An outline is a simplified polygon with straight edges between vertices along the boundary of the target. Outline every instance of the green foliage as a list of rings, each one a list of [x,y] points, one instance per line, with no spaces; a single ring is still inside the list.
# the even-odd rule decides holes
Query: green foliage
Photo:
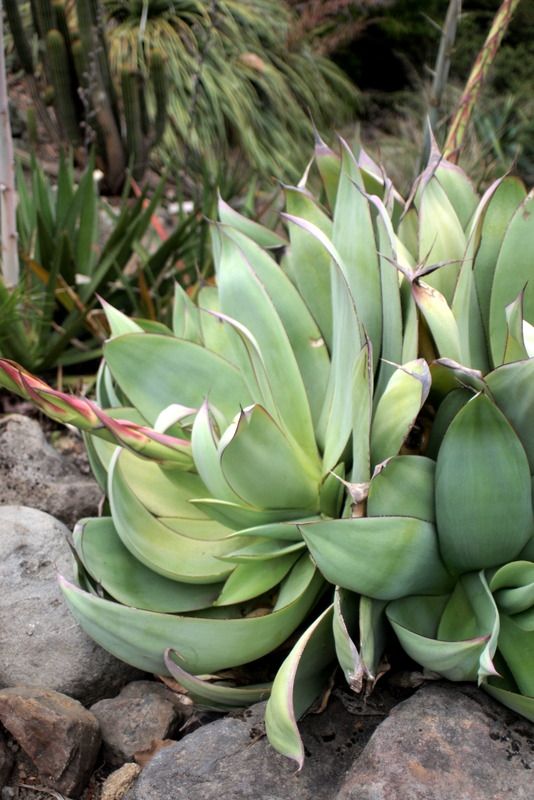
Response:
[[[344,123],[354,111],[356,96],[354,87],[332,62],[316,53],[302,40],[290,42],[294,18],[282,0],[214,0],[210,3],[195,1],[179,5],[169,0],[150,0],[144,3],[133,0],[106,0],[105,4],[111,21],[109,31],[111,65],[115,76],[124,68],[144,71],[150,50],[157,49],[166,55],[169,86],[168,112],[169,121],[164,140],[164,151],[173,162],[182,164],[191,174],[208,169],[212,177],[233,147],[238,146],[246,160],[265,175],[286,174],[294,179],[305,164],[305,146],[312,138],[311,117],[319,128]]]
[[[217,286],[202,286],[195,300],[177,286],[172,328],[142,326],[105,303],[110,332],[98,381],[97,403],[62,394],[7,360],[0,362],[2,384],[31,400],[49,416],[84,429],[93,470],[109,498],[110,517],[82,521],[73,535],[78,569],[75,583],[59,580],[69,608],[85,630],[111,653],[143,669],[176,676],[198,701],[220,710],[270,695],[266,715],[267,734],[276,748],[302,765],[305,754],[296,723],[325,688],[337,661],[354,692],[371,689],[386,668],[383,657],[392,629],[407,652],[423,666],[452,680],[475,680],[505,704],[534,720],[534,518],[532,492],[534,441],[531,417],[534,394],[534,285],[529,283],[534,235],[534,201],[517,180],[505,177],[479,198],[465,173],[432,147],[429,162],[406,202],[363,149],[355,156],[343,141],[338,155],[319,141],[315,153],[316,172],[286,190],[285,228],[274,231],[252,223],[221,202],[212,235]],[[254,661],[297,634],[271,685],[234,686],[204,675]]]
[[[61,141],[74,149],[79,158],[82,147],[90,142],[96,147],[98,165],[102,168],[108,190],[116,193],[123,187],[129,165],[135,179],[141,179],[146,169],[150,151],[161,139],[164,131],[167,99],[164,59],[158,51],[148,51],[142,74],[134,67],[123,74],[122,85],[125,93],[122,99],[124,110],[124,125],[115,85],[111,79],[106,40],[103,27],[103,12],[98,0],[76,0],[76,16],[68,12],[64,0],[36,0],[31,5],[33,27],[40,39],[41,71],[48,84],[47,91],[53,104]],[[7,14],[16,51],[24,70],[33,80],[38,69],[32,57],[30,34],[15,3],[10,3]],[[150,82],[154,96],[154,118],[149,117],[145,97]]]
[[[202,256],[199,246],[200,223],[196,214],[188,215],[176,227],[167,240],[147,250],[148,240],[144,244],[153,214],[161,195],[163,184],[149,203],[143,195],[132,203],[125,195],[118,213],[106,205],[109,222],[105,220],[94,175],[94,161],[92,157],[77,184],[71,162],[62,156],[55,188],[34,159],[31,163],[31,174],[28,182],[20,163],[17,172],[17,191],[19,199],[17,218],[21,272],[20,287],[12,294],[0,285],[0,351],[5,357],[15,358],[30,369],[43,371],[59,365],[72,365],[99,358],[106,328],[95,309],[98,293],[133,315],[170,315],[177,255],[182,259],[181,280],[194,280],[195,265]],[[132,270],[132,259],[137,260],[137,267]]]

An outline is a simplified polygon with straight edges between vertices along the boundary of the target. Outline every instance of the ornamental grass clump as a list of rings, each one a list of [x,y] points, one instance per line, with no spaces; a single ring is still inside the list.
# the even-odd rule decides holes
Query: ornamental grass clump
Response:
[[[104,348],[96,402],[55,391],[10,361],[1,363],[1,383],[29,399],[51,417],[84,429],[92,468],[109,500],[109,516],[81,521],[75,531],[76,581],[59,580],[68,606],[85,631],[116,656],[145,670],[172,675],[200,702],[215,708],[238,706],[268,697],[266,719],[268,738],[277,749],[302,765],[305,756],[296,721],[324,691],[337,662],[354,692],[369,691],[387,666],[384,656],[393,631],[408,654],[422,666],[453,680],[475,680],[506,705],[534,720],[534,519],[532,506],[534,370],[534,287],[531,257],[534,247],[534,200],[514,177],[495,182],[480,199],[465,174],[432,148],[429,164],[405,202],[363,149],[355,156],[343,141],[338,154],[319,141],[313,166],[321,180],[320,197],[313,197],[311,172],[295,187],[287,187],[283,227],[274,232],[240,216],[221,201],[212,234],[217,286],[202,286],[195,301],[177,286],[172,329],[150,334],[106,303],[111,336]],[[271,684],[230,685],[213,674],[275,652],[290,637],[293,644]]]

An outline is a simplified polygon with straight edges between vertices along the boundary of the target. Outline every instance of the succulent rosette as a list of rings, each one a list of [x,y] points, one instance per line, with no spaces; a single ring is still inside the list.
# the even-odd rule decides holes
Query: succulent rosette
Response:
[[[111,335],[104,348],[96,402],[55,391],[11,362],[1,361],[0,381],[55,418],[83,429],[93,470],[108,499],[108,516],[81,521],[75,530],[76,582],[59,579],[73,616],[96,641],[118,657],[145,670],[174,675],[195,699],[218,709],[268,698],[266,729],[273,746],[302,764],[304,753],[296,721],[321,694],[338,662],[354,692],[371,688],[385,668],[384,653],[392,630],[415,662],[452,680],[476,680],[503,702],[534,720],[534,522],[532,505],[534,376],[533,342],[534,302],[534,200],[513,177],[494,183],[480,200],[465,174],[433,149],[428,166],[405,202],[363,149],[355,156],[342,141],[339,155],[318,141],[313,164],[298,187],[285,187],[286,210],[276,232],[244,218],[221,201],[212,234],[217,285],[200,287],[194,299],[178,286],[171,328],[132,320],[105,304]],[[213,675],[277,651],[286,642],[274,682],[242,686]]]

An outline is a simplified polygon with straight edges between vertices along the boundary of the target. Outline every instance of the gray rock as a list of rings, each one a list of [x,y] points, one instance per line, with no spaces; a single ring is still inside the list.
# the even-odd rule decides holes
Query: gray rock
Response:
[[[439,684],[422,688],[411,698],[397,706],[376,731],[359,759],[355,762],[335,800],[457,800],[532,800],[534,793],[534,726],[508,711],[475,688]]]
[[[99,701],[91,707],[91,711],[99,721],[104,745],[104,755],[107,762],[114,765],[120,765],[133,760],[137,754],[151,749],[155,743],[165,739],[173,738],[184,721],[184,716],[178,696],[161,684],[149,681],[137,681],[130,684],[116,697]]]
[[[57,584],[57,572],[70,576],[72,557],[66,542],[68,531],[65,526],[44,512],[20,506],[0,506],[0,653],[0,688],[17,684],[36,685],[56,690],[88,703],[113,695],[126,683],[143,674],[125,665],[95,644],[81,629],[70,614]]]
[[[225,717],[198,729],[178,742],[158,752],[145,767],[135,785],[127,795],[127,800],[240,800],[327,800],[334,797],[346,769],[363,746],[382,717],[377,709],[365,712],[344,702],[342,697],[334,697],[321,715],[309,715],[300,725],[307,754],[303,770],[298,774],[295,764],[274,751],[263,734],[264,703],[254,706],[239,717]]]
[[[0,720],[35,765],[44,781],[53,788],[72,796],[78,796],[85,788],[95,764],[100,745],[100,735],[98,723],[94,716],[77,701],[56,692],[32,687],[18,687],[0,690]]]
[[[90,476],[81,472],[75,460],[61,454],[48,443],[38,422],[16,413],[0,417],[0,505],[28,505],[48,513],[72,527],[81,517],[95,515],[102,492]]]

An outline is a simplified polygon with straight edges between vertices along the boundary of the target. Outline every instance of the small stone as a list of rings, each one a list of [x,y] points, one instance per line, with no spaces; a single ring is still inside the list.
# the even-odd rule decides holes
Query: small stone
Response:
[[[56,692],[33,687],[15,687],[0,691],[0,721],[16,740],[31,760],[45,783],[68,796],[77,797],[84,789],[95,764],[101,741],[98,723],[94,716],[77,701]]]
[[[137,753],[150,750],[155,742],[172,738],[184,720],[179,698],[161,684],[149,681],[138,681],[127,685],[117,697],[100,701],[91,707],[91,711],[99,721],[104,745],[104,756],[109,763],[116,765],[133,760]]]
[[[117,770],[110,774],[102,786],[100,800],[121,800],[130,788],[141,771],[141,767],[135,763],[126,763]]]
[[[69,695],[87,704],[114,694],[128,681],[144,674],[126,665],[102,649],[86,635],[71,615],[57,583],[57,572],[69,577],[72,571],[72,555],[67,543],[68,529],[60,522],[44,512],[21,506],[0,506],[0,649],[0,686],[38,685]]]
[[[409,699],[398,705],[377,729],[358,760],[353,764],[335,800],[468,800],[532,800],[534,789],[532,777],[534,725],[515,715],[474,687],[438,684],[420,689]]]

